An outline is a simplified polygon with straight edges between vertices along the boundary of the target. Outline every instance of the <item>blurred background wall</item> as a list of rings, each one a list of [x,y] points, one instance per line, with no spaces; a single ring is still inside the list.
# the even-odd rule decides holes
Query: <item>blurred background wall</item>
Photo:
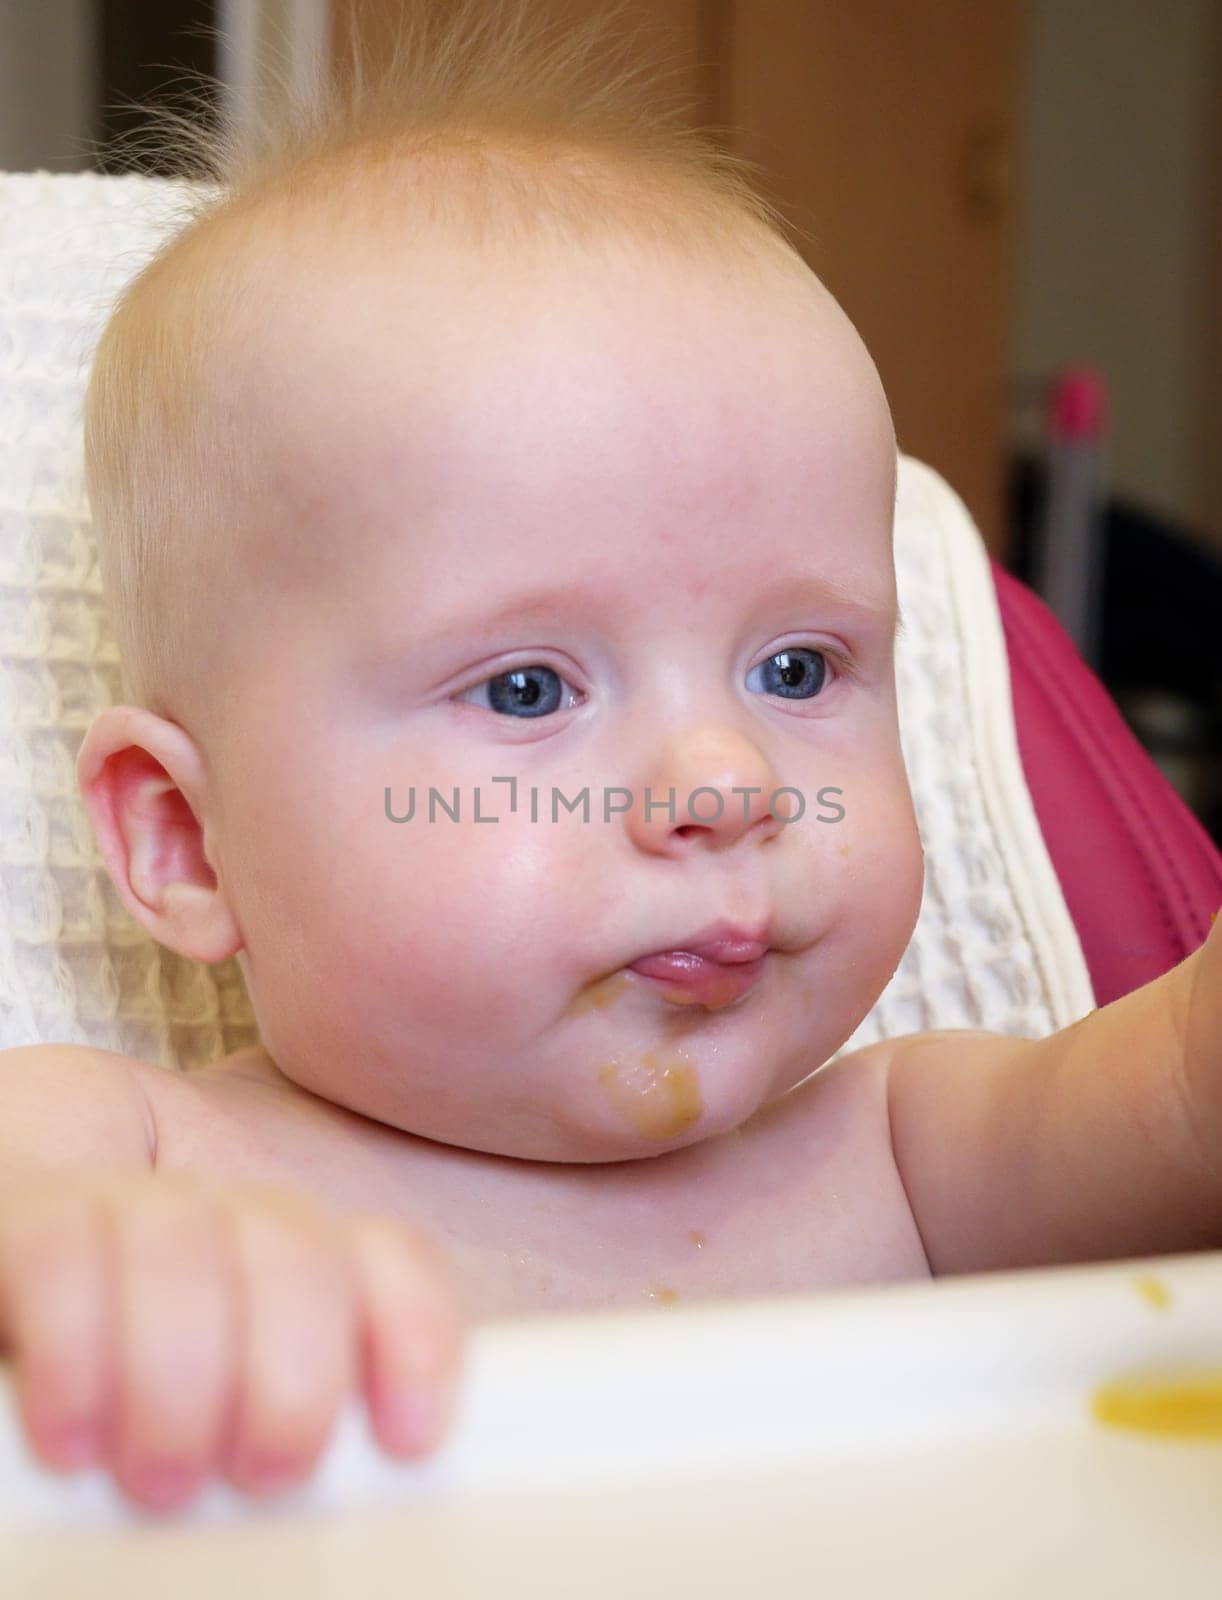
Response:
[[[892,404],[901,449],[932,463],[964,498],[994,555],[1061,609],[1048,578],[1049,552],[1080,546],[1088,557],[1093,634],[1074,637],[1160,765],[1220,841],[1222,820],[1222,0],[732,0],[631,0],[647,52],[665,57],[689,118],[764,166],[766,186],[793,226],[793,242],[845,307],[875,358]],[[269,89],[272,56],[297,80],[343,61],[356,34],[374,54],[394,26],[396,0],[7,0],[0,4],[0,167],[61,172],[107,166],[107,147],[151,99],[175,100],[175,76],[189,66],[218,76],[216,114],[237,117]],[[1103,397],[1097,437],[1066,444],[1049,430],[1058,379],[1083,369]],[[533,0],[560,27],[601,9],[603,0]],[[1093,485],[1091,528],[1069,526],[1065,482]]]
[[[21,171],[44,167],[54,171],[86,170],[92,163],[79,145],[95,131],[99,90],[97,7],[94,0],[39,0],[38,5],[19,2],[0,5],[0,168]]]
[[[1017,378],[1038,377],[1069,357],[1101,367],[1114,397],[1110,484],[1116,493],[1180,523],[1217,549],[1222,549],[1222,505],[1213,468],[1222,442],[1221,393],[1212,385],[1219,366],[1219,305],[1222,300],[1222,117],[1222,5],[1212,0],[1039,0],[1031,5],[1021,92],[1018,165],[1023,177],[1010,362]],[[1017,435],[1035,448],[1035,417],[1028,406],[1019,413]]]

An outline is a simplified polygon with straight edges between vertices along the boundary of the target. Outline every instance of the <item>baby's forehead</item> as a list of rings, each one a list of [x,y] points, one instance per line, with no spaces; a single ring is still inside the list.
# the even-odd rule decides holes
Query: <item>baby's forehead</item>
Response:
[[[236,350],[231,376],[268,484],[291,527],[340,530],[348,553],[411,526],[442,525],[447,507],[459,509],[462,545],[471,558],[505,540],[507,522],[552,530],[552,561],[563,561],[592,505],[617,503],[623,516],[656,515],[661,530],[681,512],[737,514],[744,541],[760,517],[800,516],[807,497],[811,548],[835,539],[817,504],[858,504],[861,526],[876,529],[872,562],[889,563],[895,436],[877,371],[848,319],[811,273],[761,267],[755,288],[713,262],[623,260],[599,277],[579,258],[538,251],[500,259],[448,245],[361,254],[348,247],[321,248],[302,258],[294,274],[271,281]],[[569,529],[569,545],[555,542],[555,528]]]
[[[776,352],[793,350],[790,375],[804,364],[813,387],[847,393],[864,382],[882,413],[888,412],[871,359],[851,323],[815,275],[786,247],[740,255],[694,245],[687,254],[626,240],[592,251],[559,246],[543,237],[479,245],[436,228],[405,238],[383,230],[362,238],[328,238],[320,228],[306,232],[296,253],[282,239],[278,248],[257,246],[237,369],[299,377],[302,389],[338,376],[353,382],[361,372],[434,386],[464,359],[467,372],[482,355],[487,356],[480,373],[503,386],[510,374],[494,363],[555,349],[636,356],[639,371],[704,362],[701,380],[742,381],[741,365],[728,357],[742,350],[757,368],[765,340],[773,345],[771,372],[778,374]],[[725,359],[709,360],[719,346]]]
[[[246,337],[245,370],[254,379],[265,377],[283,399],[316,397],[324,414],[351,413],[363,403],[379,419],[379,398],[417,404],[422,421],[459,397],[474,409],[501,400],[510,410],[539,374],[556,381],[567,373],[589,393],[619,389],[642,409],[653,399],[695,412],[710,389],[736,391],[757,411],[815,404],[849,420],[890,428],[889,411],[872,361],[841,309],[810,273],[805,285],[779,273],[749,289],[715,269],[649,262],[599,277],[563,256],[511,263],[494,270],[464,254],[413,253],[404,259],[371,258],[352,271],[326,254],[302,263],[287,294],[271,293]],[[724,398],[716,407],[729,421],[734,414]]]

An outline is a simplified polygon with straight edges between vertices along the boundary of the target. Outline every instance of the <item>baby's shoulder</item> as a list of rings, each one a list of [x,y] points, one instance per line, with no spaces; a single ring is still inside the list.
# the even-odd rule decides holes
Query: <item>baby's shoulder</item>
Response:
[[[184,1115],[198,1114],[205,1106],[219,1106],[239,1096],[249,1099],[251,1089],[271,1090],[286,1097],[300,1092],[279,1070],[264,1049],[253,1048],[195,1067],[171,1068],[134,1059],[130,1063],[159,1127],[172,1126]]]
[[[146,1063],[135,1064],[155,1126],[157,1168],[207,1170],[252,1180],[282,1181],[296,1177],[298,1167],[326,1134],[340,1132],[330,1124],[351,1119],[353,1114],[321,1100],[287,1079],[264,1050],[257,1046],[193,1069],[173,1070]]]

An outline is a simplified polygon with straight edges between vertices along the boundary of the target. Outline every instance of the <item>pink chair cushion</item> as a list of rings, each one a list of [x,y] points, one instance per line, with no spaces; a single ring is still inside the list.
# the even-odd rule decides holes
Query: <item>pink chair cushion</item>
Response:
[[[1135,737],[1098,677],[1087,666],[1050,608],[1028,587],[991,559],[1007,649],[1019,751],[1037,817],[1082,946],[1099,1007],[1168,971],[1201,944],[1222,901],[1222,856],[1202,826]]]

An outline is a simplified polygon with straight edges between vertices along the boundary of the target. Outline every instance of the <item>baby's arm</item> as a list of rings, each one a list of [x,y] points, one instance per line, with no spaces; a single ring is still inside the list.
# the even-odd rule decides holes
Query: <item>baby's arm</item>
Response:
[[[1167,974],[1045,1039],[1029,1041],[963,1029],[896,1040],[890,1059],[888,1085],[893,1151],[934,1274],[1166,1253],[1222,1246],[1222,920],[1218,917],[1203,945]]]
[[[435,1448],[450,1419],[465,1337],[465,1312],[432,1245],[398,1218],[334,1215],[300,1190],[157,1173],[157,1126],[143,1082],[155,1069],[120,1055],[76,1046],[39,1046],[0,1052],[0,1355],[13,1358],[22,1421],[32,1446],[47,1464],[64,1469],[102,1463],[128,1497],[151,1509],[183,1505],[213,1472],[252,1495],[298,1482],[312,1470],[352,1387],[362,1389],[377,1438],[386,1450],[412,1457]]]
[[[155,1165],[156,1135],[151,1110],[142,1088],[139,1063],[118,1053],[79,1045],[57,1044],[18,1047],[0,1051],[0,1192],[26,1180],[60,1170],[102,1167],[115,1171],[148,1171]]]

